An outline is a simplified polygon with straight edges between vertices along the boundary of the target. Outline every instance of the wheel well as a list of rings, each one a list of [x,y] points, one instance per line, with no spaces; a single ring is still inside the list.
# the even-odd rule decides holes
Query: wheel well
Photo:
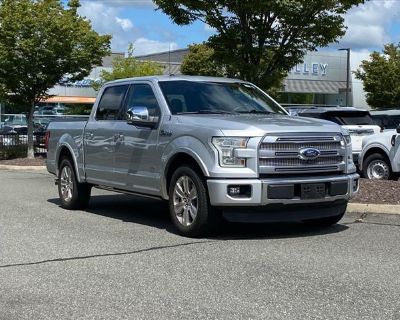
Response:
[[[365,162],[365,161],[370,155],[375,154],[379,154],[383,156],[390,166],[391,166],[391,163],[389,158],[387,154],[382,149],[374,147],[374,148],[369,149],[364,156],[363,161],[363,167]]]
[[[73,160],[72,154],[68,148],[64,146],[61,150],[59,154],[57,166],[59,168],[63,159],[67,158],[71,160]]]
[[[177,170],[176,169],[184,165],[188,165],[199,174],[200,177],[204,177],[204,174],[201,168],[195,159],[191,156],[185,153],[179,153],[173,157],[169,162],[169,163],[166,168],[167,168],[166,173],[166,183],[167,191],[170,184],[172,177],[173,173]]]

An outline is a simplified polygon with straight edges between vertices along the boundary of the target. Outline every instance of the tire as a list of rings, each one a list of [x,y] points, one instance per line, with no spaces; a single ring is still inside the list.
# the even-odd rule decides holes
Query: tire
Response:
[[[71,210],[85,209],[88,205],[90,198],[91,190],[91,186],[86,183],[78,183],[75,172],[74,167],[70,159],[67,158],[62,160],[59,168],[58,181],[58,189],[59,195],[61,202],[61,207],[66,209]]]
[[[204,236],[216,231],[221,221],[221,216],[218,211],[211,207],[205,183],[199,174],[191,168],[186,166],[182,166],[176,170],[172,176],[169,188],[169,210],[171,219],[179,234],[189,237],[199,237]]]
[[[340,214],[333,216],[323,218],[306,220],[304,221],[303,222],[307,224],[319,227],[328,227],[332,225],[337,224],[343,217],[346,211],[347,207],[347,204],[344,208],[344,210],[342,207]]]
[[[362,173],[365,178],[379,180],[389,180],[393,178],[393,176],[390,163],[383,155],[378,153],[370,154],[366,159],[363,164]]]

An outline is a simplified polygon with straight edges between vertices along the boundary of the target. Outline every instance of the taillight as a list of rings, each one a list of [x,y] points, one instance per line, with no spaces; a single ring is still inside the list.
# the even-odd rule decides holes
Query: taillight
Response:
[[[45,146],[45,148],[48,152],[48,148],[50,137],[50,131],[46,131],[45,134],[44,140]]]

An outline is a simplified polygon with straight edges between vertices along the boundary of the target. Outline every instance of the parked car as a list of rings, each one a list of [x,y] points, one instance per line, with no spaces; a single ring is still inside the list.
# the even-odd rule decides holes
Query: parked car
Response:
[[[331,121],[340,125],[349,132],[352,140],[353,156],[353,160],[357,165],[359,161],[359,156],[362,150],[362,142],[364,137],[380,132],[381,128],[373,121],[369,111],[350,107],[317,107],[313,108],[301,109],[297,114],[298,116],[316,118]]]
[[[371,115],[374,122],[382,128],[382,130],[392,129],[396,129],[399,126],[400,122],[400,110],[382,110],[380,111],[371,111]]]
[[[399,125],[396,130],[388,130],[382,133],[376,134],[366,137],[363,141],[363,149],[360,157],[359,168],[365,178],[372,179],[386,180],[391,179],[397,179],[400,174],[400,139],[399,137],[400,129]]]
[[[217,228],[222,218],[232,221],[256,222],[279,221],[302,221],[322,225],[330,225],[340,221],[346,210],[347,202],[357,193],[359,177],[352,159],[351,140],[346,130],[334,123],[321,120],[289,116],[285,110],[265,93],[250,83],[234,79],[201,77],[161,76],[126,79],[110,82],[101,89],[88,121],[63,121],[51,122],[46,133],[48,143],[47,170],[55,175],[62,207],[69,209],[81,209],[88,205],[92,187],[164,200],[168,201],[171,220],[178,231],[185,236],[201,236]]]

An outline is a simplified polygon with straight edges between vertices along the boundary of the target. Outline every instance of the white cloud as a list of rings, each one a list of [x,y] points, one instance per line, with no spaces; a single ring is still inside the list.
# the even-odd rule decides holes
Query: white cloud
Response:
[[[135,1],[127,0],[115,0],[111,1],[103,0],[101,1],[83,1],[82,5],[79,9],[79,14],[86,17],[91,20],[93,28],[100,34],[112,34],[112,44],[111,42],[112,51],[117,52],[126,52],[129,43],[133,43],[135,48],[135,55],[141,55],[164,51],[173,50],[179,48],[176,42],[163,42],[149,39],[145,37],[144,32],[135,27],[134,23],[129,19],[121,17],[122,6],[127,5],[138,5],[147,6],[152,5],[152,1],[142,0]]]
[[[393,41],[388,30],[390,25],[398,20],[400,16],[400,5],[395,1],[381,0],[383,1],[368,1],[365,3],[351,9],[345,16],[345,23],[348,27],[346,34],[340,41],[339,46],[346,46],[359,50],[366,48],[381,48],[387,42]]]
[[[88,18],[91,22],[94,29],[101,34],[112,34],[112,50],[114,51],[123,52],[127,50],[128,44],[129,42],[133,42],[135,37],[141,36],[140,30],[136,29],[132,21],[128,19],[122,18],[119,15],[119,8],[108,6],[101,2],[85,1],[79,9],[79,14]]]
[[[135,55],[141,55],[154,53],[167,51],[170,50],[174,50],[178,49],[178,47],[177,43],[173,42],[169,43],[170,42],[162,42],[148,39],[144,38],[139,38],[132,44],[134,44],[135,50]]]
[[[132,22],[128,19],[122,19],[118,17],[116,17],[116,21],[121,27],[124,31],[128,31],[133,29],[134,27]]]

